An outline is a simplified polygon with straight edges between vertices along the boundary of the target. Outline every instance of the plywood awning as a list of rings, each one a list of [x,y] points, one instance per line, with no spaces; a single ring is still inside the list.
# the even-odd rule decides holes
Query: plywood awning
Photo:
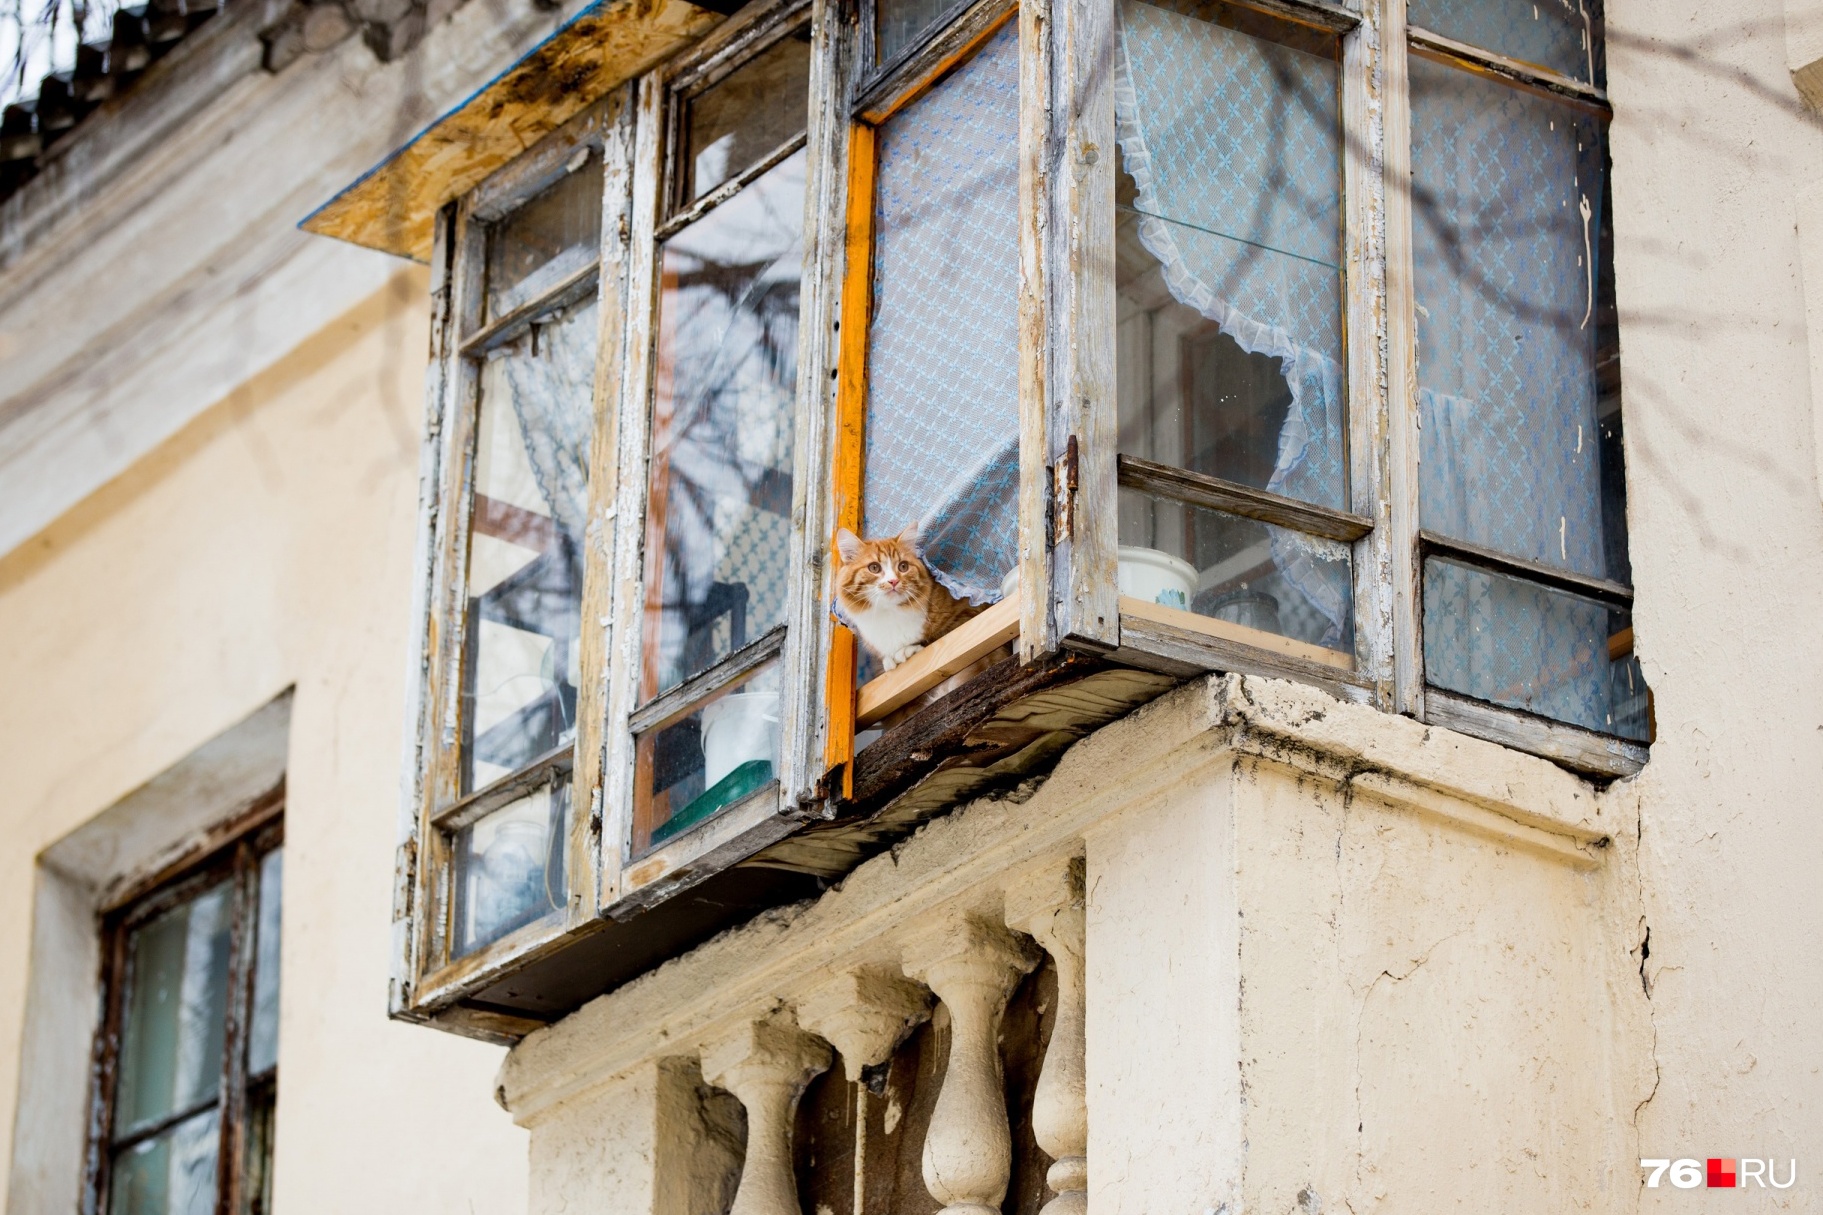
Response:
[[[474,95],[441,117],[303,221],[302,229],[423,262],[430,258],[434,217],[442,205],[465,192],[607,92],[697,38],[722,20],[722,13],[682,0],[598,0]]]

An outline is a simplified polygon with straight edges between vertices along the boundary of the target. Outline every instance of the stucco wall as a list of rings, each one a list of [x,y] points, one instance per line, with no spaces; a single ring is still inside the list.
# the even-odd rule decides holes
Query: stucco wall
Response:
[[[34,855],[292,684],[276,1198],[280,1211],[353,1212],[523,1212],[527,1192],[525,1136],[489,1098],[499,1049],[385,1020],[393,848],[395,844],[428,278],[410,269],[249,382],[0,565],[0,840],[0,1144],[10,1143],[31,924]]]
[[[1823,1044],[1815,1012],[1823,998],[1823,790],[1823,637],[1823,511],[1819,505],[1812,365],[1823,351],[1823,330],[1805,330],[1805,288],[1822,288],[1823,262],[1803,263],[1799,231],[1823,228],[1823,123],[1800,107],[1786,67],[1783,5],[1772,0],[1718,4],[1695,0],[1611,0],[1610,84],[1617,111],[1612,148],[1638,651],[1655,694],[1658,735],[1649,765],[1638,778],[1643,913],[1658,1087],[1638,1115],[1642,1155],[1798,1157],[1800,1188],[1783,1197],[1791,1209],[1815,1209],[1823,1138]],[[1689,1197],[1662,1187],[1652,1195],[1668,1209]]]

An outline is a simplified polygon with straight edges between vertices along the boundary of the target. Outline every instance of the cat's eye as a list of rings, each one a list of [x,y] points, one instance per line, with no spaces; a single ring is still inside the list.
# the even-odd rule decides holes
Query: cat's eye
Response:
[[[879,562],[873,562],[869,564],[869,571],[877,574],[881,572],[882,568]]]
[[[906,572],[909,568],[909,563],[902,560],[898,564],[898,568],[899,572]]]

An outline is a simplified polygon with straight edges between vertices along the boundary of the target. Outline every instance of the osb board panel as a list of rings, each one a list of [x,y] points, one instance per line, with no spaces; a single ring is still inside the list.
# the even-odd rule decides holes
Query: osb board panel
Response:
[[[648,68],[719,23],[723,15],[680,0],[603,0],[587,9],[475,95],[440,119],[304,221],[304,230],[420,261],[429,260],[434,216],[442,205],[467,191],[611,89]]]

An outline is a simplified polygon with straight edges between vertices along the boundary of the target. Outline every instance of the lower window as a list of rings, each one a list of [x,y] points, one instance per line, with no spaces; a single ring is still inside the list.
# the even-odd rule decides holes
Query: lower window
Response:
[[[264,815],[261,824],[203,861],[110,913],[104,920],[105,1019],[97,1050],[98,1123],[90,1151],[90,1199],[84,1209],[114,1215],[258,1215],[269,1210],[277,1057],[280,905],[283,861],[281,824]]]

